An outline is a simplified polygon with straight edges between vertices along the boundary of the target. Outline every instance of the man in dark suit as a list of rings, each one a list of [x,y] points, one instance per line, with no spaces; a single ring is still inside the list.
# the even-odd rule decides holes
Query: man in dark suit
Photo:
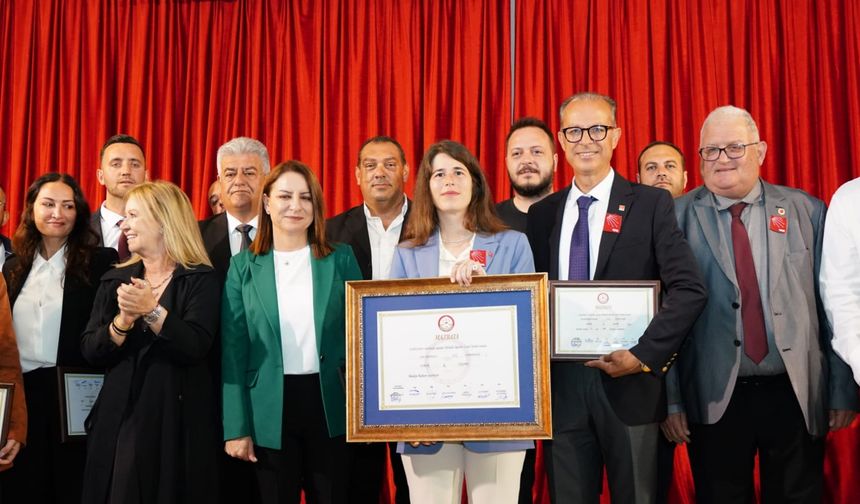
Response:
[[[268,151],[264,144],[255,139],[244,137],[237,137],[220,146],[216,155],[218,182],[220,186],[220,201],[225,211],[199,222],[203,242],[214,268],[225,280],[231,257],[248,248],[257,231],[257,215],[262,183],[270,169],[270,160]],[[221,501],[225,504],[236,502],[259,502],[258,487],[252,465],[231,457],[222,451],[220,466]],[[220,388],[221,345],[220,338],[210,355],[217,384]],[[222,423],[219,417],[218,424]]]
[[[702,126],[699,151],[704,185],[677,200],[676,212],[705,280],[711,298],[693,329],[678,365],[668,377],[670,414],[665,431],[678,442],[687,442],[699,503],[754,502],[753,470],[756,452],[759,456],[762,502],[818,502],[822,501],[824,445],[826,433],[850,425],[858,408],[857,391],[849,368],[833,352],[818,289],[818,271],[825,215],[825,203],[799,190],[770,184],[760,179],[760,171],[767,149],[749,112],[729,105],[712,110]]]
[[[216,160],[221,191],[219,200],[226,211],[199,222],[200,228],[205,246],[215,269],[225,278],[230,258],[248,247],[256,235],[257,229],[257,215],[262,183],[270,169],[270,160],[268,150],[260,141],[246,137],[237,137],[225,143],[218,149]]]
[[[653,141],[640,151],[638,162],[637,181],[642,184],[654,187],[658,187],[668,190],[674,199],[683,195],[688,181],[684,156],[679,147],[669,142],[663,141]]]
[[[352,248],[364,279],[387,279],[396,247],[402,237],[409,211],[409,203],[404,193],[404,185],[408,177],[409,169],[402,147],[395,139],[387,136],[377,136],[366,140],[360,149],[354,173],[363,197],[363,203],[328,220],[326,230],[329,239],[335,242],[348,243]],[[354,445],[351,454],[350,494],[355,502],[377,502],[384,476],[385,462],[385,443],[372,443],[361,445]],[[395,452],[395,444],[391,443],[390,455],[397,489],[395,498],[398,503],[409,502],[408,490],[400,455]]]
[[[118,134],[107,139],[100,152],[100,167],[97,173],[99,183],[106,188],[106,196],[104,201],[91,217],[91,226],[100,239],[99,245],[116,249],[120,256],[121,261],[128,257],[128,250],[124,237],[120,231],[120,226],[125,217],[125,199],[128,191],[148,178],[145,158],[142,146],[133,136]]]
[[[558,503],[597,503],[602,486],[602,467],[606,465],[613,502],[649,503],[655,500],[658,423],[666,416],[664,376],[675,359],[676,353],[705,303],[706,294],[690,250],[676,222],[669,192],[628,182],[611,168],[610,161],[622,133],[616,124],[614,100],[596,93],[581,93],[568,98],[560,107],[561,125],[558,137],[575,177],[571,186],[531,206],[528,216],[527,234],[534,254],[536,270],[548,272],[550,280],[659,280],[662,284],[662,305],[634,347],[618,350],[589,362],[558,361],[551,365],[554,440],[544,443],[551,500]]]
[[[548,126],[541,120],[531,117],[517,119],[512,125],[506,139],[506,165],[514,196],[496,205],[496,210],[502,220],[511,228],[521,232],[526,232],[528,208],[553,192],[553,181],[558,162],[554,136]],[[533,466],[533,457],[527,456],[523,471],[531,462]],[[529,502],[531,502],[531,494],[529,486]]]
[[[6,258],[12,255],[12,248],[10,239],[4,235],[0,234],[0,268],[2,268]],[[0,228],[6,224],[9,218],[7,207],[7,198],[5,193],[0,186]]]

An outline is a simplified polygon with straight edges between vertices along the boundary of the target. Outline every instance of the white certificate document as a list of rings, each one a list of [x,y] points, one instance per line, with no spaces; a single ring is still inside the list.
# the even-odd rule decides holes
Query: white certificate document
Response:
[[[67,431],[69,436],[86,435],[84,423],[97,398],[103,384],[104,376],[96,373],[90,374],[66,373],[64,376]]]
[[[379,410],[477,408],[519,408],[519,386],[516,306],[502,306],[416,310],[381,311],[377,313]]]
[[[634,287],[579,287],[557,289],[555,293],[555,322],[554,354],[587,354],[595,357],[621,349],[628,349],[634,346],[643,334],[654,315],[654,292],[652,288]]]

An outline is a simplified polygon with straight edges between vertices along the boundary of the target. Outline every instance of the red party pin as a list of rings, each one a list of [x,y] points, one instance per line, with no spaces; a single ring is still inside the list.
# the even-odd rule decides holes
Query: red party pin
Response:
[[[486,267],[487,263],[487,250],[471,250],[469,256],[471,260],[480,263],[482,267]]]
[[[620,233],[622,224],[622,219],[621,215],[610,213],[607,212],[604,222],[603,231],[605,232]]]
[[[779,215],[772,215],[770,218],[770,230],[774,232],[785,234],[787,231],[787,221],[786,217]]]

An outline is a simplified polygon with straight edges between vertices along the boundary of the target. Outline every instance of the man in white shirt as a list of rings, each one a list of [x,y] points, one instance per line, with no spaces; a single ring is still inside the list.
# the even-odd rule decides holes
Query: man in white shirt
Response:
[[[409,169],[402,147],[393,137],[377,136],[366,140],[360,149],[354,174],[362,193],[363,203],[348,210],[328,220],[325,232],[331,241],[350,244],[365,279],[388,279],[395,248],[401,239],[409,212],[409,202],[404,193],[404,185],[408,177]],[[385,466],[385,444],[381,443],[357,445],[351,453],[350,495],[355,502],[378,502]],[[397,491],[396,500],[398,504],[409,501],[407,484],[400,456],[392,448],[391,457]]]
[[[820,290],[827,317],[833,329],[832,345],[835,351],[850,365],[856,382],[860,384],[860,260],[860,220],[860,177],[843,184],[832,197],[825,224],[820,276]]]
[[[125,198],[129,190],[145,181],[148,176],[143,148],[136,138],[123,134],[118,134],[109,138],[102,147],[100,154],[100,167],[97,173],[99,183],[106,188],[106,199],[92,215],[91,226],[99,237],[101,246],[114,248],[119,252],[120,260],[128,259],[128,249],[119,227],[125,218]]]
[[[0,235],[0,268],[1,270],[7,256],[12,254],[11,242],[9,238],[1,234]],[[9,216],[7,208],[7,198],[5,193],[0,186],[0,228],[5,225],[8,220]]]
[[[205,246],[215,269],[225,277],[230,258],[248,247],[256,235],[257,229],[257,214],[262,182],[270,170],[270,160],[267,148],[258,140],[246,137],[237,137],[223,144],[218,150],[216,158],[218,173],[218,180],[221,188],[220,201],[225,211],[200,222],[200,229]]]

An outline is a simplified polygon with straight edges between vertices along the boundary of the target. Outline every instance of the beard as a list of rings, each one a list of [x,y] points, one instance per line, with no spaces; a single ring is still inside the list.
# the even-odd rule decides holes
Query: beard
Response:
[[[551,171],[547,176],[541,179],[537,183],[531,184],[526,184],[522,185],[518,184],[513,180],[511,180],[512,186],[516,193],[523,197],[530,198],[539,196],[545,194],[551,187],[553,180],[553,174]]]

